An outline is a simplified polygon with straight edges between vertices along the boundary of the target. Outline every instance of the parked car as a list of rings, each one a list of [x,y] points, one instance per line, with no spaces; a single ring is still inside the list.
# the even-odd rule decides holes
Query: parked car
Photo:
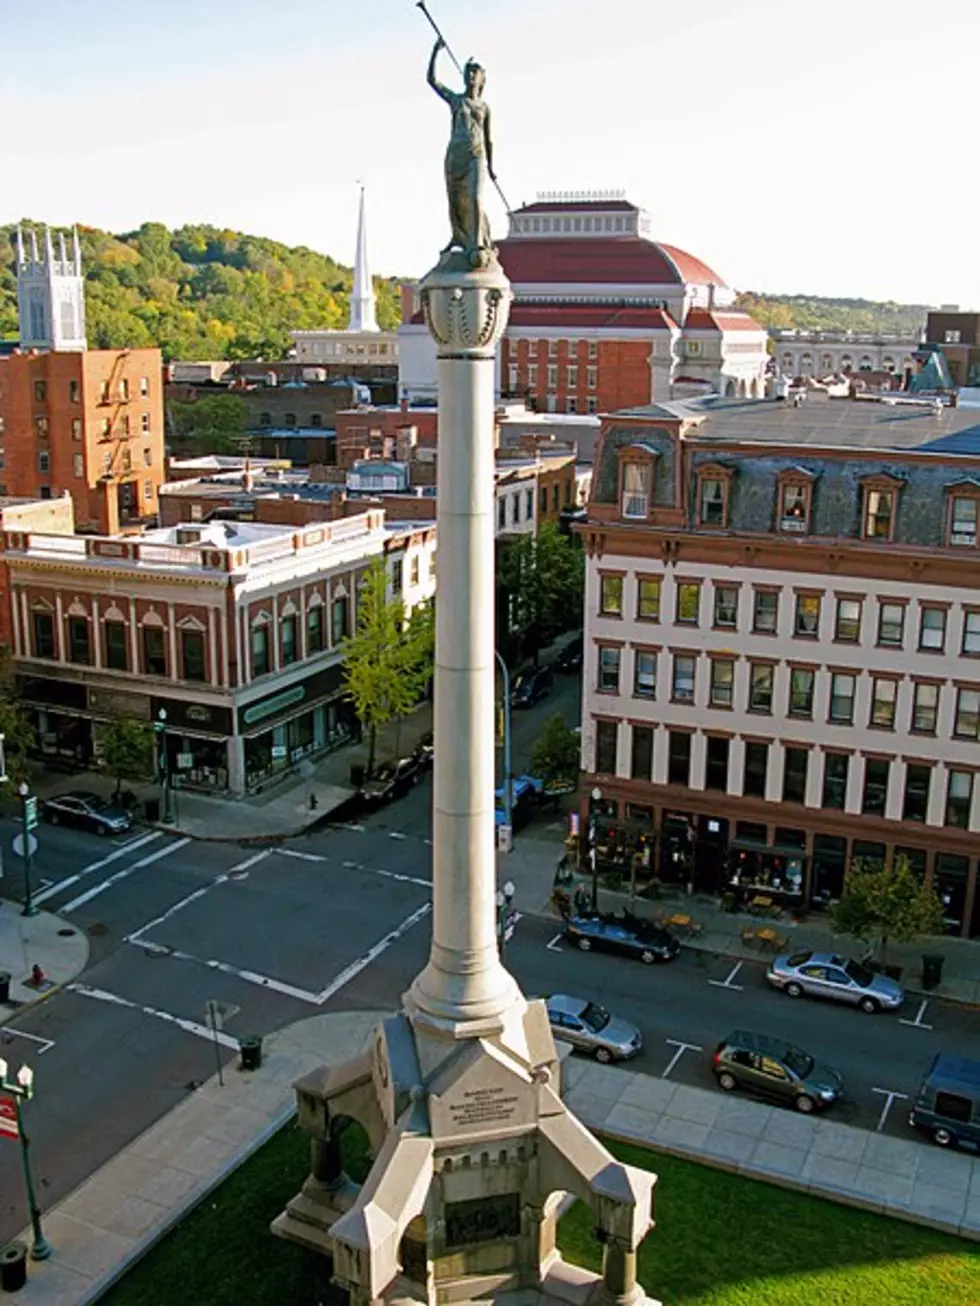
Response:
[[[535,777],[525,774],[511,778],[511,819],[513,828],[518,829],[525,825],[537,809],[544,789],[543,782]],[[504,785],[495,790],[495,824],[499,826],[507,821],[504,801],[505,795]]]
[[[895,980],[874,972],[862,963],[835,953],[804,950],[774,958],[765,976],[771,985],[792,997],[810,996],[849,1003],[870,1014],[900,1007],[905,997],[904,989]]]
[[[46,800],[42,806],[42,814],[47,821],[54,825],[62,824],[86,830],[100,836],[121,834],[131,829],[133,822],[131,814],[124,807],[93,793],[85,791],[72,791]]]
[[[414,751],[414,755],[419,762],[422,769],[428,769],[433,765],[434,753],[434,737],[433,732],[429,731],[420,738]]]
[[[562,673],[573,673],[581,670],[584,657],[584,637],[580,635],[568,641],[560,650],[553,664],[553,670]]]
[[[421,779],[423,771],[419,758],[413,755],[394,761],[387,761],[377,768],[373,776],[361,785],[360,794],[366,804],[373,807],[380,806],[404,795]]]
[[[629,1022],[613,1016],[602,1006],[584,999],[558,993],[545,1000],[553,1034],[577,1050],[590,1054],[603,1063],[628,1059],[638,1054],[642,1047],[642,1032]]]
[[[650,922],[634,918],[622,920],[607,916],[589,914],[572,916],[565,923],[564,934],[580,951],[605,950],[636,958],[647,964],[672,961],[678,954],[681,946],[675,936]]]
[[[552,691],[554,684],[553,672],[545,666],[535,669],[529,669],[518,674],[513,683],[511,691],[511,706],[518,709],[532,707]]]
[[[712,1068],[720,1087],[727,1091],[742,1089],[777,1101],[791,1103],[799,1112],[808,1113],[830,1105],[840,1097],[843,1087],[839,1072],[816,1062],[810,1054],[782,1039],[745,1031],[737,1031],[718,1044],[714,1054]]]
[[[967,1146],[980,1151],[980,1063],[948,1053],[940,1052],[935,1057],[915,1099],[909,1115],[910,1125],[932,1139],[937,1144],[944,1147]]]

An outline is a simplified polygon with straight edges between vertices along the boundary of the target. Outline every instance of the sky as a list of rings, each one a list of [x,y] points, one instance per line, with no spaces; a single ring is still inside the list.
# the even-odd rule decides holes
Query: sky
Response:
[[[980,307],[980,169],[976,157],[980,0],[945,0],[934,12],[914,0],[824,0],[818,5],[759,0],[432,0],[429,7],[460,62],[474,55],[487,69],[498,177],[512,207],[546,190],[620,190],[651,214],[653,235],[701,257],[735,288]],[[414,277],[430,268],[448,235],[441,164],[449,129],[447,108],[424,84],[432,32],[413,0],[63,0],[0,2],[0,222],[28,216],[60,226],[76,222],[122,232],[151,219],[173,226],[200,221],[306,246],[353,262],[358,182],[367,186],[370,259],[375,274]],[[495,197],[491,220],[497,238],[506,232],[505,208]],[[443,54],[440,78],[454,86],[456,73]]]

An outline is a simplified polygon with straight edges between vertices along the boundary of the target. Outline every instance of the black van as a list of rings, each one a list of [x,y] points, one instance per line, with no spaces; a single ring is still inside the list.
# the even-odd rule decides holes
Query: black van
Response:
[[[980,1063],[947,1053],[938,1053],[935,1058],[917,1095],[909,1116],[909,1123],[941,1146],[947,1147],[961,1145],[980,1149]]]

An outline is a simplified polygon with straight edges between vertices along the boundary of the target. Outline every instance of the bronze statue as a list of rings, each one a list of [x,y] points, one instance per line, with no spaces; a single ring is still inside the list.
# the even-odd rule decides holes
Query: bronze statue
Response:
[[[433,47],[427,74],[428,83],[450,107],[452,114],[452,131],[445,159],[445,173],[452,233],[450,242],[443,253],[459,248],[472,268],[486,267],[494,257],[485,205],[485,177],[495,182],[490,124],[490,109],[482,97],[485,80],[485,70],[471,58],[463,69],[465,89],[462,94],[451,91],[437,80],[435,73],[437,57],[446,46],[441,36]]]

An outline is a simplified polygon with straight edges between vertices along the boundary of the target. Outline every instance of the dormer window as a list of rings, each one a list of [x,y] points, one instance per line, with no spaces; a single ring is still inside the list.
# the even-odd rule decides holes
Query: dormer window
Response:
[[[952,488],[949,497],[948,542],[951,546],[976,548],[978,535],[978,517],[980,517],[980,483],[965,482]]]
[[[810,528],[814,475],[804,468],[793,468],[780,473],[778,478],[777,527],[780,532],[791,533],[807,533]]]
[[[898,504],[898,498],[902,483],[899,479],[888,475],[879,475],[867,478],[862,483],[863,498],[862,511],[862,538],[870,540],[893,540]]]
[[[707,464],[697,469],[697,486],[698,524],[705,527],[724,528],[728,526],[728,498],[733,469],[719,464]]]
[[[622,513],[623,517],[644,519],[648,516],[652,476],[652,464],[648,463],[629,462],[624,465],[622,487]]]

